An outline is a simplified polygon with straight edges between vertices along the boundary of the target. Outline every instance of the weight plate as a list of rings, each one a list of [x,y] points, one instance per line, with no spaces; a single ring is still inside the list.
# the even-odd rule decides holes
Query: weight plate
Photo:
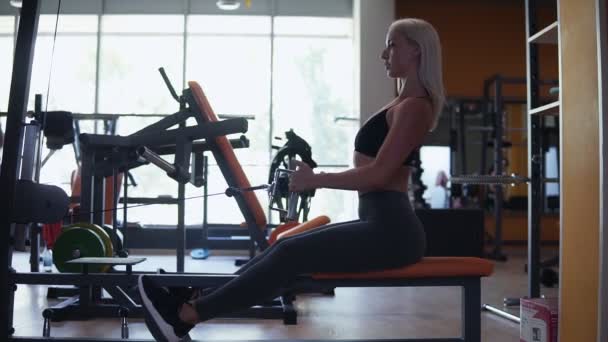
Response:
[[[104,244],[105,249],[106,253],[105,257],[113,257],[114,255],[113,245],[109,235],[107,235],[106,231],[99,226],[91,223],[85,222],[80,222],[68,226],[63,229],[66,230],[76,228],[83,228],[88,229],[98,235]],[[99,270],[104,273],[111,269],[111,265],[104,265],[100,266]]]
[[[107,224],[102,227],[110,237],[112,243],[113,249],[116,252],[120,251],[123,249],[123,245],[124,237],[122,232],[120,229],[116,229],[117,240],[115,242],[114,237],[114,230],[112,225],[107,225]]]
[[[105,257],[114,257],[114,250],[111,238],[105,230],[99,226],[91,223],[83,222],[79,222],[81,223],[77,223],[67,226],[63,231],[76,227],[85,228],[90,230],[97,234],[100,238],[104,244],[105,249],[106,253]]]
[[[105,246],[100,237],[93,231],[86,228],[77,227],[73,227],[65,230],[60,234],[55,243],[53,249],[53,261],[55,265],[60,272],[80,273],[82,270],[82,265],[70,264],[66,262],[81,257],[102,257],[106,256]],[[108,267],[89,265],[89,271],[93,273],[103,272]]]

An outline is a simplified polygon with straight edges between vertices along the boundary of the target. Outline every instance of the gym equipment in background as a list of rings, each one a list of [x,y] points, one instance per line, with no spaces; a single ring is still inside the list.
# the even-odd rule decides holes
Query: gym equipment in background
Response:
[[[90,223],[82,222],[70,225],[63,228],[61,233],[55,241],[53,248],[53,262],[60,273],[61,272],[79,273],[81,269],[79,265],[68,263],[68,261],[83,257],[91,257],[95,258],[119,256],[119,252],[122,251],[122,234],[119,229],[115,232],[119,235],[113,238],[114,231],[111,226],[106,226],[102,227]],[[108,265],[91,267],[90,271],[96,273],[102,273],[111,270]],[[126,255],[121,256],[126,258]]]
[[[270,166],[268,183],[275,183],[277,188],[271,199],[269,206],[272,210],[278,210],[280,214],[279,216],[280,222],[286,222],[285,211],[282,211],[289,207],[290,198],[288,188],[287,173],[281,173],[278,179],[274,179],[277,175],[275,171],[280,168],[285,169],[291,169],[291,160],[298,160],[303,161],[313,169],[317,167],[317,163],[312,159],[312,149],[308,143],[291,129],[285,133],[286,141],[283,146],[279,146],[273,145],[272,148],[278,150],[273,158]],[[307,221],[311,203],[311,199],[315,194],[315,190],[310,190],[299,194],[299,201],[300,205],[297,209],[297,213],[296,222],[301,215],[303,221]],[[276,140],[283,140],[279,137],[275,137]]]

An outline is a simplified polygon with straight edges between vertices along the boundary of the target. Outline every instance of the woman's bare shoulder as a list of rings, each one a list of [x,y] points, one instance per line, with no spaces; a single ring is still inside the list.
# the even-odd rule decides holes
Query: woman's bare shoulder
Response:
[[[433,119],[433,108],[431,103],[430,98],[422,97],[409,97],[404,99],[392,108],[391,107],[392,111],[389,115],[389,120],[391,121],[398,116],[402,116],[403,115],[408,116],[413,115],[417,117],[424,116],[431,123]]]

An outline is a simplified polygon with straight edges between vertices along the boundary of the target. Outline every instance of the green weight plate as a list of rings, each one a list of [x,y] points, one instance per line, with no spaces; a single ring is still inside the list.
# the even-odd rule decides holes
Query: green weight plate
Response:
[[[67,261],[80,257],[102,257],[106,256],[105,246],[100,237],[93,231],[85,228],[73,227],[70,229],[64,230],[59,236],[55,242],[53,249],[53,261],[58,270],[62,272],[80,273],[82,270],[82,265],[68,264]],[[89,271],[93,273],[103,272],[103,267],[89,265]]]
[[[64,228],[64,231],[76,227],[85,228],[90,230],[97,234],[103,242],[105,247],[106,253],[105,257],[114,257],[114,250],[112,240],[108,234],[104,229],[97,225],[90,223],[85,222],[76,223],[71,225]]]

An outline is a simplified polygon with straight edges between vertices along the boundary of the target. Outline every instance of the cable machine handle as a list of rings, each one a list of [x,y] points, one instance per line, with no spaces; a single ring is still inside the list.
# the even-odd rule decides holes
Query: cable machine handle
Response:
[[[170,92],[172,96],[176,101],[180,102],[180,99],[170,81],[163,67],[161,67],[158,69],[162,77]]]

